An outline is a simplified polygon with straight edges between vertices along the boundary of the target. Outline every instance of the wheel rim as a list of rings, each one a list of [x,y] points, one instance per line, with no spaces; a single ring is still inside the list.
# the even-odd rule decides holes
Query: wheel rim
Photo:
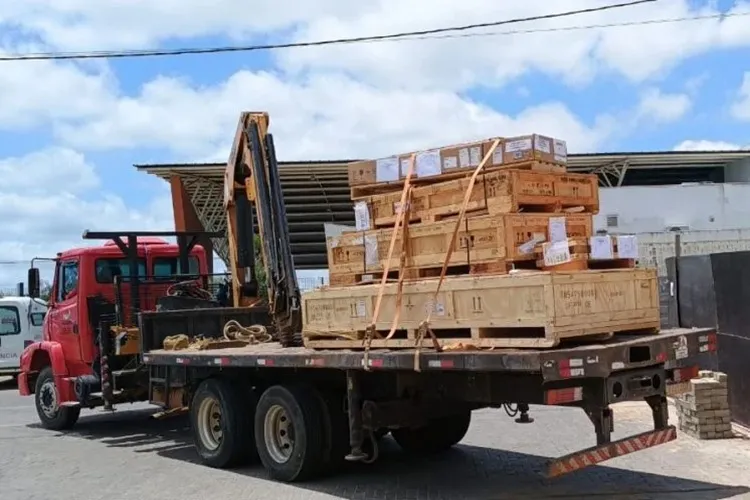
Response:
[[[201,401],[198,411],[198,420],[197,424],[200,438],[204,446],[208,449],[212,451],[216,450],[221,444],[223,436],[221,407],[217,399],[210,397]]]
[[[294,428],[285,409],[279,405],[273,405],[266,413],[264,421],[264,440],[266,444],[267,450],[272,459],[278,463],[285,463],[290,459],[293,452],[294,444]]]
[[[57,414],[59,409],[58,406],[56,388],[53,380],[47,380],[41,385],[39,393],[39,405],[44,415],[50,418],[54,418]]]

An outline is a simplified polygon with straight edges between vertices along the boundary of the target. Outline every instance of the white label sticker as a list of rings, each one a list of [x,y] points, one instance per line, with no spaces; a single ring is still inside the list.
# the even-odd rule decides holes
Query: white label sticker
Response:
[[[545,243],[543,247],[543,260],[545,267],[550,267],[563,264],[571,261],[571,257],[569,247],[567,241],[559,241],[553,242]]]
[[[492,164],[495,165],[502,165],[504,162],[504,158],[502,149],[502,145],[500,145],[493,151],[492,160]]]
[[[536,136],[536,150],[548,154],[552,154],[552,145],[550,140],[544,137]]]
[[[553,142],[553,152],[555,161],[563,162],[567,162],[567,146],[565,141],[555,139]]]
[[[617,247],[618,257],[622,259],[638,259],[638,243],[637,236],[633,235],[617,235]]]
[[[677,342],[674,343],[675,353],[675,359],[683,359],[688,357],[688,349],[687,340],[685,336],[680,336]]]
[[[390,157],[376,160],[376,182],[384,182],[397,181],[399,178],[399,161],[397,157]]]
[[[470,151],[470,166],[475,167],[479,166],[481,162],[482,157],[481,150],[481,146],[472,146],[469,151]]]
[[[411,157],[406,157],[408,158],[402,158],[400,161],[400,175],[405,178],[408,173],[410,164],[411,162]],[[414,177],[414,172],[413,175]]]
[[[378,244],[376,235],[365,235],[364,240],[365,260],[366,266],[376,266],[379,260],[378,251]]]
[[[360,317],[365,317],[366,315],[366,305],[365,300],[361,299],[359,300],[358,300],[356,304],[356,308],[357,316]]]
[[[447,156],[443,158],[443,169],[446,170],[450,169],[454,169],[458,167],[458,158],[455,156]]]
[[[463,148],[459,149],[459,165],[461,168],[465,168],[470,166],[470,158],[468,148]]]
[[[355,224],[355,229],[359,231],[365,231],[370,229],[370,215],[368,206],[365,201],[357,201],[354,206]]]
[[[614,361],[616,362],[612,362],[611,365],[612,370],[617,370],[625,368],[625,364],[624,363],[619,361]]]
[[[590,238],[590,259],[613,259],[612,244],[611,237],[608,235],[601,235],[599,236],[594,236]]]
[[[537,245],[545,241],[546,237],[543,235],[538,233],[533,235],[531,239],[519,246],[518,249],[519,253],[524,254],[529,254],[533,252]]]
[[[433,301],[428,301],[425,305],[425,313],[429,314],[431,311],[439,316],[444,316],[446,311],[445,310],[445,305],[438,301],[433,304]]]
[[[330,248],[337,248],[339,245],[339,238],[338,236],[334,236],[329,238],[329,242]]]
[[[436,175],[441,173],[440,150],[432,150],[418,153],[416,156],[416,173],[418,177],[424,177]]]
[[[527,151],[532,149],[532,138],[527,138],[510,141],[505,143],[505,152],[510,152],[508,153]]]
[[[563,241],[567,239],[566,223],[566,219],[563,217],[550,217],[548,224],[548,229],[549,233],[550,241],[553,242]]]

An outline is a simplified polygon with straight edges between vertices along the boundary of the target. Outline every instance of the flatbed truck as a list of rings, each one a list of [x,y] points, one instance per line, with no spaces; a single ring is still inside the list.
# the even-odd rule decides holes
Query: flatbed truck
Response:
[[[655,335],[616,335],[600,342],[540,350],[455,351],[362,349],[313,350],[303,347],[299,288],[295,276],[272,137],[266,131],[268,116],[262,113],[243,113],[224,179],[231,278],[222,294],[211,295],[198,284],[208,284],[206,253],[197,242],[200,237],[215,238],[220,234],[131,232],[127,233],[84,233],[84,238],[109,240],[102,246],[69,250],[58,254],[42,341],[29,344],[22,354],[19,393],[34,396],[39,419],[45,428],[61,431],[74,426],[82,410],[101,407],[110,412],[119,404],[146,401],[162,409],[161,416],[189,413],[195,448],[203,464],[220,469],[260,461],[274,479],[287,482],[307,480],[332,472],[344,461],[370,463],[378,458],[378,440],[388,432],[407,453],[437,453],[461,442],[470,424],[472,412],[481,408],[502,408],[520,424],[531,424],[530,405],[559,405],[582,408],[593,424],[596,446],[550,461],[548,476],[555,477],[625,454],[675,440],[676,428],[669,424],[666,386],[696,376],[699,355],[716,350],[716,333],[709,329],[670,329]],[[644,399],[653,413],[653,430],[613,442],[614,417],[611,404]],[[249,345],[202,349],[165,349],[165,339],[179,335],[230,340],[229,325],[243,333]],[[39,296],[39,271],[32,267],[29,272],[29,296]],[[262,285],[255,266],[260,262],[266,280]],[[259,258],[255,253],[256,235],[254,221],[258,222]],[[177,245],[158,238],[173,235]]]

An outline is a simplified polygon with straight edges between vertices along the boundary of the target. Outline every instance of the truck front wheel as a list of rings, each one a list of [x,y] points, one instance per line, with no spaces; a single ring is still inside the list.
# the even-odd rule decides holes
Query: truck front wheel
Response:
[[[217,468],[227,468],[250,461],[255,457],[255,445],[253,437],[252,424],[257,399],[253,391],[244,390],[237,384],[230,381],[218,379],[207,379],[200,384],[193,397],[190,407],[190,416],[195,447],[203,464]]]
[[[59,398],[53,374],[51,367],[45,367],[40,373],[37,379],[35,387],[35,404],[38,416],[43,427],[47,429],[59,431],[68,429],[74,426],[78,419],[80,414],[80,407],[61,407],[59,404]]]
[[[255,418],[255,437],[261,462],[273,479],[286,482],[303,481],[323,472],[332,457],[325,455],[331,452],[325,441],[331,437],[325,422],[326,414],[320,397],[314,389],[294,386],[283,386],[277,385],[267,389],[260,397]]]
[[[433,453],[443,451],[459,443],[467,433],[471,420],[471,411],[466,411],[461,413],[445,417],[434,419],[422,427],[393,429],[391,433],[394,439],[404,451],[416,453]]]

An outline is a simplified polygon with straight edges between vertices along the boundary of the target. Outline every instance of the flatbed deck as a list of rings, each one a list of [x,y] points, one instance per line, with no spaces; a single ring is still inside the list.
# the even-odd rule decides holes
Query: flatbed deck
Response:
[[[673,361],[707,351],[710,344],[716,342],[714,329],[683,329],[667,329],[656,335],[615,335],[610,339],[599,343],[576,345],[556,349],[518,350],[507,349],[437,352],[431,349],[421,349],[418,355],[420,370],[489,371],[531,373],[542,373],[545,379],[558,379],[560,362],[578,366],[578,376],[593,377],[607,377],[611,372]],[[152,350],[142,356],[146,365],[175,365],[237,367],[312,368],[348,370],[364,369],[365,350],[316,350],[305,348],[283,348],[277,342],[237,348],[205,350]],[[415,363],[415,349],[371,349],[367,355],[370,369],[385,370],[413,370]]]

